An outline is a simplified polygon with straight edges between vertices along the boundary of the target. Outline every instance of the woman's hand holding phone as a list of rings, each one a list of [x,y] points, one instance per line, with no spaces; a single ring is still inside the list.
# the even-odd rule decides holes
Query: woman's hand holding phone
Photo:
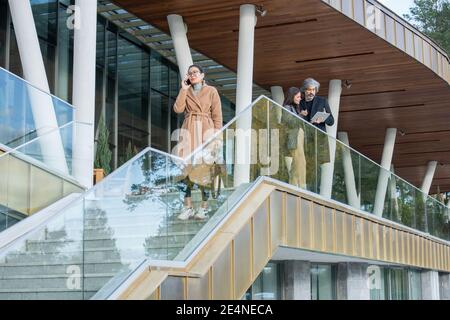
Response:
[[[190,83],[188,75],[186,75],[183,80],[181,84],[183,89],[188,90],[191,85],[191,83]]]

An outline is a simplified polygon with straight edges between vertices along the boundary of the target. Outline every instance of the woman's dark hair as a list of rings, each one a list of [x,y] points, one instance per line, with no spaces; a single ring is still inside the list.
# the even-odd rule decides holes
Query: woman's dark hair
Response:
[[[195,64],[191,65],[188,69],[188,73],[190,69],[194,67],[198,69],[200,72],[200,73],[204,74],[205,73],[202,67],[198,65]]]
[[[283,104],[283,106],[289,105],[293,106],[297,105],[294,102],[294,98],[297,94],[301,93],[301,90],[299,88],[295,87],[291,87],[287,92],[287,94]]]

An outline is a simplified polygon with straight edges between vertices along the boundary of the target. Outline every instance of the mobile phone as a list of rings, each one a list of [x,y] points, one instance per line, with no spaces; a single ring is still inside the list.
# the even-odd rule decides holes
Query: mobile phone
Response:
[[[191,86],[191,83],[189,79],[187,79],[186,81],[185,79],[185,84],[189,86],[190,84]]]

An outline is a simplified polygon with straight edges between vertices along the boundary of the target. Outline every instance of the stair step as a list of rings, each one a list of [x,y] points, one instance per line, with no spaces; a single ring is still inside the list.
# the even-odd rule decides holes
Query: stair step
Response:
[[[97,291],[92,291],[84,292],[76,291],[58,290],[42,288],[37,291],[37,289],[23,290],[17,290],[14,292],[10,292],[11,290],[6,291],[8,292],[2,292],[0,288],[0,300],[64,300],[76,300],[89,299],[96,294]]]
[[[33,267],[37,266],[38,267],[55,266],[59,267],[66,266],[66,267],[73,266],[81,266],[82,264],[81,258],[77,260],[79,261],[69,260],[67,259],[63,261],[31,261],[25,262],[11,261],[1,265],[0,268],[1,269],[8,267]],[[89,262],[89,264],[99,265],[118,264],[126,264],[135,261],[124,261],[121,259],[114,259],[116,260],[101,261],[93,263]]]
[[[34,240],[26,240],[21,250],[11,252],[0,260],[7,259],[4,263],[0,263],[0,299],[19,299],[23,300],[60,299],[64,300],[90,298],[113,277],[146,257],[151,259],[168,260],[175,258],[208,221],[193,220],[181,221],[176,218],[183,208],[183,193],[174,192],[170,194],[161,195],[160,198],[166,208],[160,212],[149,212],[145,202],[154,200],[134,197],[139,206],[135,210],[131,210],[122,197],[110,198],[87,201],[85,213],[80,210],[80,214],[67,216],[63,219],[52,224],[51,231],[44,229],[33,236]],[[70,290],[70,268],[77,266],[85,272],[83,279],[84,293],[78,290]],[[225,197],[218,200],[209,199],[212,214],[224,203]],[[194,206],[200,206],[201,196],[199,191],[194,191]],[[235,190],[229,190],[230,194]]]
[[[107,247],[114,248],[118,248],[135,249],[143,246],[145,239],[175,239],[178,237],[192,237],[199,233],[197,229],[193,227],[194,230],[187,230],[183,228],[187,226],[179,225],[181,230],[173,231],[171,227],[165,228],[157,234],[152,236],[146,235],[141,236],[137,235],[122,237],[123,236],[105,237],[97,237],[97,235],[92,236],[90,233],[86,234],[83,246],[85,251],[94,251],[99,248],[103,248]],[[61,252],[63,248],[69,244],[80,249],[81,251],[82,241],[71,241],[56,239],[47,239],[45,240],[28,240],[26,243],[26,252],[36,253]],[[25,253],[24,248],[19,252]]]
[[[122,256],[120,252],[116,250],[100,250],[85,252],[84,251],[84,255],[81,250],[74,252],[65,252],[43,253],[13,253],[9,254],[6,258],[7,261],[6,264],[20,262],[18,263],[37,262],[48,263],[55,264],[61,262],[76,264],[80,264],[84,261],[91,262],[104,261],[108,261],[121,260]],[[138,252],[137,255],[142,257],[142,253]],[[127,255],[134,253],[126,251]]]
[[[36,288],[45,288],[50,291],[55,289],[71,291],[72,290],[70,286],[74,285],[68,275],[64,275],[66,276],[51,278],[41,278],[39,277],[31,279],[0,279],[0,292],[4,292],[16,290],[25,290],[29,291],[36,290]],[[88,291],[97,291],[103,287],[113,276],[108,276],[106,277],[91,277],[84,280],[86,281],[82,281],[82,278],[78,279],[79,283],[79,287],[73,290],[79,290],[82,288]]]
[[[133,197],[133,201],[132,205],[124,202],[125,199],[121,197],[113,199],[100,199],[94,200],[86,199],[87,202],[85,211],[88,215],[95,214],[107,211],[109,213],[119,214],[122,213],[135,214],[148,213],[148,206],[144,205],[148,203],[151,204],[155,201],[155,198],[150,199],[143,196]],[[165,209],[178,210],[183,207],[184,199],[183,200],[184,195],[181,196],[169,198],[164,197],[157,200]],[[221,206],[226,200],[231,193],[217,199],[208,199],[208,204],[212,207]],[[200,207],[202,201],[199,194],[197,198],[194,194],[192,200],[194,207]]]
[[[122,262],[126,263],[141,260],[145,258],[160,259],[165,260],[169,258],[165,257],[168,251],[172,255],[177,253],[183,249],[192,236],[179,238],[174,240],[164,239],[160,239],[150,240],[145,246],[138,250],[129,250],[119,251],[115,248],[111,248],[103,250],[98,250],[86,251],[83,256],[81,251],[76,252],[32,253],[11,253],[6,257],[6,261],[0,267],[12,265],[30,266],[37,265],[56,265],[60,264],[73,265],[80,265],[84,263],[117,263]]]
[[[32,275],[28,274],[24,275],[9,275],[2,277],[0,277],[0,280],[17,280],[38,279],[51,279],[68,278],[70,275],[70,273],[62,273],[60,274],[54,273],[50,274],[38,274]],[[82,277],[86,279],[91,278],[99,278],[97,277],[103,278],[112,277],[116,275],[118,273],[85,273]]]
[[[67,274],[71,269],[74,265],[72,264],[47,265],[41,264],[40,265],[36,264],[22,264],[12,263],[0,267],[0,277],[19,276],[23,275],[26,276],[53,275],[51,274]],[[100,274],[113,273],[117,274],[121,270],[127,267],[119,262],[105,262],[101,263],[84,263],[84,271],[88,274]],[[77,266],[81,268],[81,265],[76,265]]]

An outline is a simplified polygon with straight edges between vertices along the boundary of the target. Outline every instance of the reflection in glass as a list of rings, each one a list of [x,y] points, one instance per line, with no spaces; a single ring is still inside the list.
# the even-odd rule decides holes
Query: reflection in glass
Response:
[[[408,300],[408,274],[407,270],[403,269],[395,268],[385,269],[385,278],[386,296],[387,300]]]
[[[149,126],[148,121],[149,99],[149,54],[141,48],[120,36],[118,43],[118,79],[119,77],[118,92],[119,122],[118,127],[118,142],[119,146],[118,161],[119,166],[126,162],[139,152],[148,146]]]
[[[255,281],[249,289],[244,296],[244,300],[281,300],[281,290],[280,277],[282,265],[278,263],[273,262],[269,262],[263,269]]]
[[[337,284],[336,279],[336,266],[332,265],[316,264],[311,264],[311,300],[336,300],[336,288]]]
[[[422,289],[421,276],[421,272],[418,270],[409,270],[408,274],[409,278],[409,300],[421,300],[422,298]]]
[[[373,300],[385,300],[386,298],[385,277],[385,273],[384,268],[377,266],[369,266],[368,271],[368,277],[370,292],[370,299]]]

